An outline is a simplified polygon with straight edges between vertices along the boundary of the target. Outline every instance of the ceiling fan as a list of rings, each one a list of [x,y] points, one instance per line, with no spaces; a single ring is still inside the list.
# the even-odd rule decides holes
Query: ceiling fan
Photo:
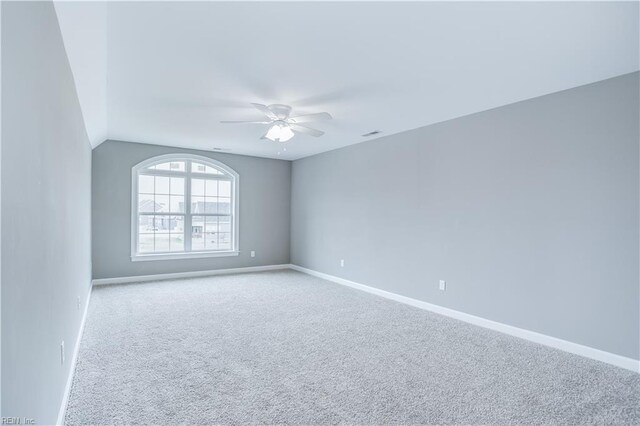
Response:
[[[252,103],[253,106],[264,114],[269,119],[266,121],[220,121],[226,124],[232,123],[237,124],[271,124],[268,130],[260,139],[267,139],[278,142],[285,142],[292,138],[296,133],[302,133],[317,137],[323,136],[324,132],[301,124],[319,120],[329,120],[333,117],[326,112],[307,114],[291,117],[290,116],[292,108],[287,105],[278,104],[266,105]]]

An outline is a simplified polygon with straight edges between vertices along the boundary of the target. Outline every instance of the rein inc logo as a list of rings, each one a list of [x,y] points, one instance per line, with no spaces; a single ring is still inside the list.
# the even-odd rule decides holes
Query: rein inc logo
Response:
[[[31,418],[23,417],[1,417],[1,424],[4,425],[34,425],[36,424],[35,419]]]

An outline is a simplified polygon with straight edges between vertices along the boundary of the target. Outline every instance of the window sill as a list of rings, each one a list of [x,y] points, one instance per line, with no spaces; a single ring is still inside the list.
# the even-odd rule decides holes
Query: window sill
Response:
[[[218,251],[214,252],[200,252],[178,253],[149,254],[141,255],[131,255],[131,262],[145,261],[168,260],[190,259],[199,258],[224,257],[235,256],[239,256],[239,251]]]

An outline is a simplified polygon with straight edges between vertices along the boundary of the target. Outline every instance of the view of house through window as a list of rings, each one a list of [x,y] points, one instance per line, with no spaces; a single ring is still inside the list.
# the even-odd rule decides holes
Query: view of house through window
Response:
[[[134,193],[136,197],[134,219],[138,225],[134,228],[133,257],[157,254],[222,253],[236,251],[235,242],[236,217],[235,212],[237,189],[237,174],[227,167],[214,161],[198,157],[164,156],[157,160],[152,159],[134,168]]]

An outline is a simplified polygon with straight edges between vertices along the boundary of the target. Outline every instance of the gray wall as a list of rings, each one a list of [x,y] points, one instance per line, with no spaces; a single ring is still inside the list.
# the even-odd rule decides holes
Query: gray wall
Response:
[[[52,2],[2,2],[2,153],[1,157],[2,257],[2,415],[32,417],[40,424],[51,424],[56,421],[70,369],[71,360],[91,279],[90,250],[90,206],[91,150]],[[64,339],[66,347],[66,362],[61,365],[60,344]],[[82,307],[77,309],[76,297],[81,299]]]
[[[292,263],[417,299],[637,359],[639,355],[639,92],[639,73],[635,73],[294,161],[292,172]],[[447,280],[447,291],[438,291],[438,279]],[[340,268],[339,259],[345,259],[345,268]]]
[[[209,270],[290,263],[290,194],[291,162],[286,161],[143,144],[114,141],[106,141],[93,150],[93,226],[93,278],[109,278],[191,271]],[[170,153],[190,153],[205,156],[222,162],[239,173],[239,214],[240,256],[228,257],[131,262],[131,168],[140,162],[152,157]],[[250,250],[256,250],[256,258],[250,258]]]

